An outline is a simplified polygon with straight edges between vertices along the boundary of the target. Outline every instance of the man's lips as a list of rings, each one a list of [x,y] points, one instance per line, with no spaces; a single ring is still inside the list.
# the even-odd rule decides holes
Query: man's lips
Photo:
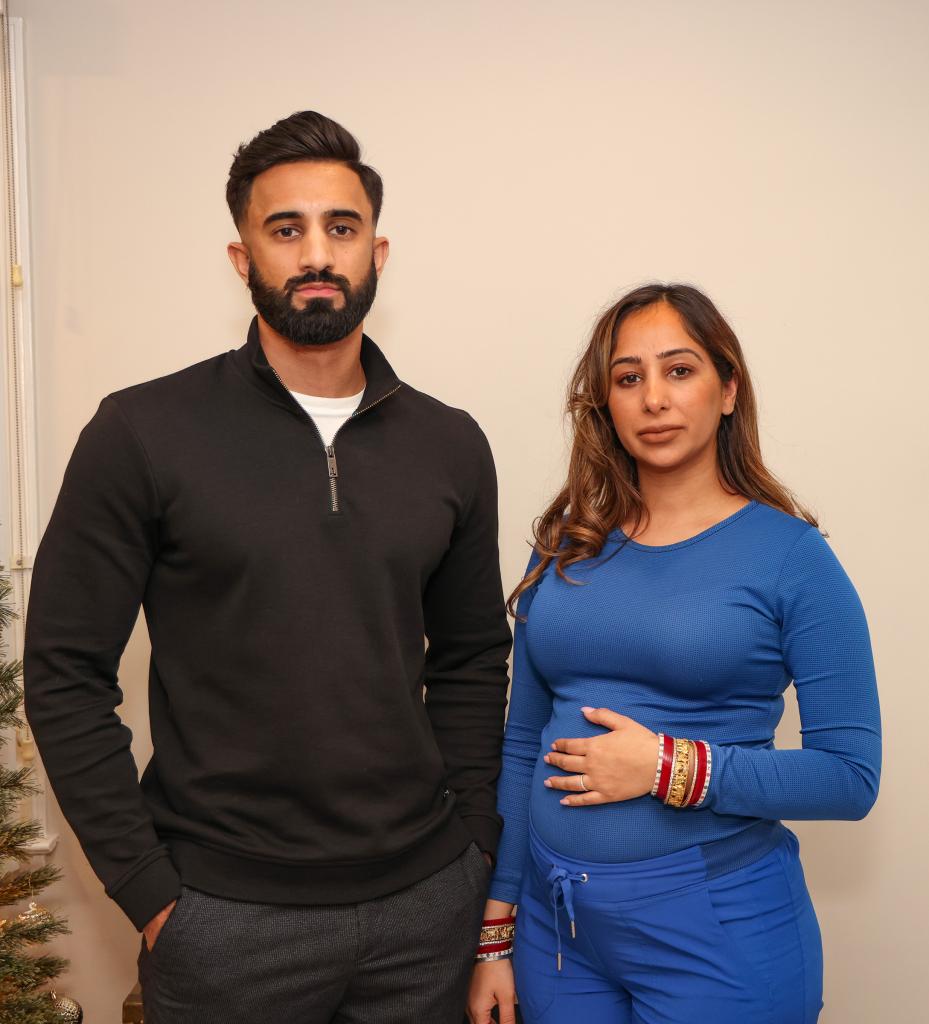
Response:
[[[318,283],[316,284],[308,284],[300,286],[295,289],[295,293],[304,297],[312,298],[323,297],[328,298],[340,293],[341,289],[334,285],[328,284]]]

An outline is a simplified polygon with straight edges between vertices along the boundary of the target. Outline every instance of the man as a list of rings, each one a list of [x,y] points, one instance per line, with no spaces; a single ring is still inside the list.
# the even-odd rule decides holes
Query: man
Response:
[[[60,804],[106,890],[144,934],[140,963],[147,1024],[461,1021],[491,857],[501,828],[495,805],[509,641],[498,568],[495,477],[489,446],[473,420],[402,383],[362,328],[388,254],[388,239],[375,235],[383,186],[346,129],[320,114],[304,111],[279,122],[237,151],[226,194],[240,237],[228,251],[258,310],[243,348],[106,397],[79,439],[36,561],[29,611],[25,660],[27,712]],[[152,644],[149,692],[153,756],[139,784],[118,707],[117,665],[141,604]]]

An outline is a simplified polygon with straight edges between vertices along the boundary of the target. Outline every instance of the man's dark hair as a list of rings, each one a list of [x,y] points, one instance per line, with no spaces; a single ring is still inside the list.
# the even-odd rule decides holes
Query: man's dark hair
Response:
[[[304,161],[337,162],[346,165],[358,175],[373,209],[373,221],[377,224],[383,199],[383,183],[377,171],[360,161],[360,147],[354,136],[337,122],[315,111],[299,111],[260,132],[250,141],[239,146],[230,169],[226,192],[228,206],[237,228],[244,220],[253,181],[261,173],[279,164]]]

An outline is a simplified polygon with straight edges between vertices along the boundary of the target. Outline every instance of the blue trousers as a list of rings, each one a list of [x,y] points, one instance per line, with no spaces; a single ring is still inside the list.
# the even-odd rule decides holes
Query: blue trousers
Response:
[[[584,863],[553,852],[533,834],[518,913],[514,963],[518,996],[525,1024],[816,1024],[822,1005],[822,950],[819,929],[800,865],[797,838],[786,829],[783,841],[755,862],[710,878],[700,846],[658,858],[623,864]]]

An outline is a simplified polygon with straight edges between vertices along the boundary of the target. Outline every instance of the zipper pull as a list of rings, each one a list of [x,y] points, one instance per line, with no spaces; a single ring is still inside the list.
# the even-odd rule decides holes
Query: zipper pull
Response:
[[[338,478],[338,471],[336,459],[334,451],[334,447],[331,445],[326,447],[326,452],[329,476],[331,478]]]

